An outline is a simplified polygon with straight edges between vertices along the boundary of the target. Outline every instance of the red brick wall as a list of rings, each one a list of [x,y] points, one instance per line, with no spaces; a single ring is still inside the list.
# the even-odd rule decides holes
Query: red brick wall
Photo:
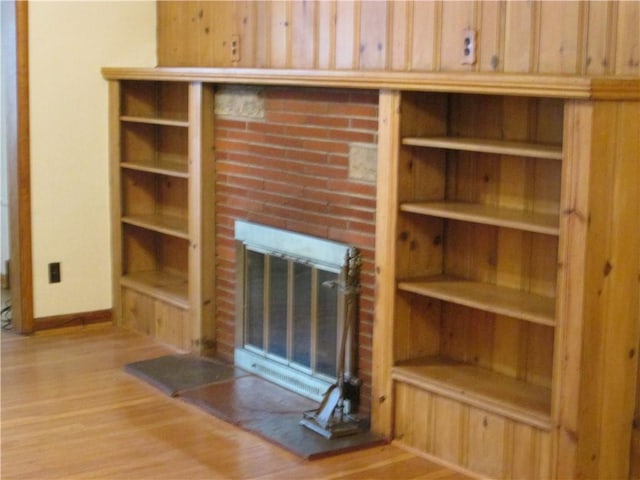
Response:
[[[359,328],[359,377],[363,380],[362,410],[367,411],[370,405],[372,330],[373,322],[375,208],[375,183],[349,179],[349,149],[352,142],[376,145],[377,139],[377,92],[322,89],[269,87],[263,91],[265,111],[264,118],[231,118],[216,116],[216,226],[217,330],[217,347],[219,355],[228,360],[233,358],[235,323],[235,259],[234,220],[240,219],[354,245],[360,249],[363,257]]]

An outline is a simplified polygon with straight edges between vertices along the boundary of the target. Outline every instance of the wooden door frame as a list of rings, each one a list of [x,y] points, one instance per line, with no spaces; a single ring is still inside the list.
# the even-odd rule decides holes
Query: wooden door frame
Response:
[[[7,164],[9,199],[10,273],[13,329],[19,333],[30,333],[34,331],[31,224],[30,161],[29,88],[28,15],[28,1],[1,1],[3,29],[3,62],[6,62],[6,75],[4,79],[10,92],[7,107],[4,112],[8,133],[6,140],[8,153]]]

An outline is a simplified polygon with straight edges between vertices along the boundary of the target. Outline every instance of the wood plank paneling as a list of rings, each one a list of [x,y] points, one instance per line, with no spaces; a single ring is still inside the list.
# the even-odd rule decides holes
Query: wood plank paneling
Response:
[[[477,3],[470,1],[458,1],[454,2],[442,2],[441,23],[441,35],[439,59],[440,69],[444,71],[463,71],[472,70],[472,66],[462,64],[461,60],[464,47],[462,33],[464,29],[472,29],[477,30],[476,19],[476,11]]]
[[[268,2],[269,7],[268,11],[270,20],[269,40],[270,38],[269,66],[273,68],[281,68],[290,67],[289,59],[291,51],[290,47],[290,26],[291,22],[290,13],[290,9],[291,3],[280,0]],[[301,39],[296,39],[297,43]]]
[[[231,42],[231,37],[240,31],[240,26],[238,25],[236,15],[240,12],[243,5],[235,5],[235,2],[212,3],[205,0],[201,4],[199,13],[201,38],[200,45],[200,58],[204,61],[212,61],[216,64],[232,65]],[[216,20],[221,17],[230,19],[230,21],[222,23]]]
[[[563,192],[561,228],[573,240],[569,246],[562,241],[560,259],[561,263],[560,290],[576,293],[560,297],[558,307],[559,314],[568,318],[584,318],[584,324],[565,322],[559,334],[559,373],[562,379],[555,394],[561,427],[559,436],[557,477],[563,478],[575,472],[600,478],[626,478],[629,474],[627,448],[631,441],[630,424],[637,399],[635,389],[637,370],[636,352],[639,332],[637,309],[638,296],[637,277],[640,257],[637,233],[630,234],[630,226],[637,225],[640,218],[638,192],[629,182],[638,182],[639,102],[620,105],[610,102],[574,104],[569,102],[566,111],[566,154],[565,177],[572,179]],[[559,407],[563,403],[567,405],[580,404],[578,411]],[[580,382],[579,371],[585,372],[589,380]],[[583,338],[581,344],[572,343],[572,338]],[[587,138],[592,138],[590,149],[585,147]]]
[[[482,478],[509,478],[545,480],[551,478],[550,447],[551,433],[471,406],[452,401],[439,395],[398,381],[395,386],[395,443],[412,451],[420,451],[429,458],[437,458],[439,462],[450,464],[463,471],[473,472]]]
[[[253,65],[243,63],[244,68],[254,66],[260,68],[266,68],[270,67],[270,42],[264,40],[270,37],[270,2],[254,2],[254,8],[253,12],[255,16],[255,32],[253,41],[255,64]],[[240,38],[241,45],[245,44],[244,39]]]
[[[231,33],[238,34],[240,39],[240,59],[237,66],[257,66],[256,53],[258,46],[256,40],[258,38],[257,31],[258,19],[256,13],[257,5],[253,2],[249,0],[237,0],[232,3],[235,4],[233,24],[237,26],[237,29]]]
[[[584,2],[563,2],[547,1],[540,2],[539,17],[539,40],[536,71],[554,73],[580,73],[579,65],[583,64],[581,57],[581,41],[584,10]]]
[[[154,315],[154,326],[155,338],[160,342],[174,347],[183,351],[190,351],[191,339],[190,325],[188,319],[188,312],[165,303],[159,302],[155,302]]]
[[[391,8],[387,2],[362,2],[360,9],[360,31],[359,54],[359,67],[364,70],[369,69],[385,69],[387,65],[387,52],[388,38],[387,25],[388,10]]]
[[[504,478],[504,457],[510,446],[506,441],[506,428],[508,421],[502,417],[485,413],[477,409],[470,409],[469,415],[467,457],[467,464],[470,469],[490,476],[494,478]]]
[[[640,148],[640,102],[615,106],[615,114],[609,115],[608,106],[603,107],[596,119],[602,126],[614,124],[617,128],[611,141],[614,152],[600,158],[608,158],[605,185],[608,190],[609,198],[603,195],[594,198],[594,202],[604,205],[608,226],[602,233],[606,238],[605,262],[599,282],[602,295],[598,299],[603,302],[597,322],[603,327],[603,338],[607,339],[603,356],[602,369],[603,385],[600,423],[602,430],[598,436],[599,446],[598,458],[599,472],[602,477],[614,477],[621,478],[628,475],[628,465],[620,456],[621,447],[629,443],[628,419],[633,418],[635,399],[633,384],[629,385],[629,379],[635,380],[637,347],[640,330],[640,318],[634,324],[631,320],[640,296],[638,285],[640,257],[640,250],[637,232],[630,235],[630,227],[640,225],[640,195],[637,187],[640,176],[640,161],[638,155]],[[604,181],[602,176],[597,181]]]
[[[158,56],[160,66],[194,66],[221,67],[234,65],[228,44],[231,35],[239,35],[241,44],[240,66],[266,68],[309,68],[363,70],[380,69],[402,71],[495,71],[536,73],[640,75],[640,3],[633,1],[585,2],[541,1],[515,2],[471,0],[451,2],[408,0],[321,0],[276,0],[272,1],[246,0],[234,1],[158,1]],[[475,65],[462,65],[462,31],[465,27],[477,30],[477,60]]]
[[[359,43],[359,28],[355,28],[359,23],[356,17],[356,2],[351,0],[345,1],[337,1],[336,7],[335,32],[336,37],[335,42],[335,69],[356,69],[355,58],[355,52]]]
[[[636,1],[620,1],[617,7],[617,19],[616,66],[614,73],[617,75],[640,75],[640,2]]]
[[[408,38],[409,43],[409,59],[408,70],[425,71],[437,70],[435,62],[435,54],[439,40],[439,28],[440,22],[437,13],[439,13],[439,4],[436,2],[411,2],[409,5],[409,14],[407,20],[411,34]]]
[[[317,5],[317,57],[315,67],[319,69],[333,69],[335,65],[335,29],[336,7],[336,1],[319,1]]]
[[[588,3],[586,16],[587,22],[587,30],[586,34],[587,38],[586,46],[585,73],[592,75],[599,75],[611,73],[612,68],[612,52],[610,51],[613,43],[611,37],[615,27],[612,23],[613,19],[616,18],[615,11],[617,6],[617,2],[604,2],[592,1]]]
[[[504,21],[504,17],[505,3],[498,1],[482,1],[479,7],[477,26],[480,33],[478,37],[478,45],[476,70],[485,71],[501,71],[504,67],[504,62],[500,59],[503,57],[504,41],[501,26]]]
[[[200,43],[207,40],[200,35],[201,32],[196,28],[197,14],[200,2],[196,1],[177,2],[169,1],[167,2],[157,2],[158,48],[158,56],[159,64],[167,66],[185,66],[198,65],[200,47]]]
[[[402,383],[395,384],[395,400],[396,406],[395,410],[396,416],[394,430],[394,436],[406,444],[420,451],[427,452],[432,451],[433,437],[433,395],[429,393]],[[404,412],[419,412],[418,415],[405,415]]]
[[[154,319],[154,302],[152,298],[129,289],[123,289],[122,294],[122,311],[118,313],[121,317],[122,326],[133,331],[143,333],[151,337],[155,336],[155,323],[149,319]]]
[[[433,400],[434,404],[433,409],[434,420],[433,425],[434,432],[439,432],[434,436],[433,447],[433,453],[439,458],[447,462],[454,464],[462,464],[463,450],[464,446],[463,441],[463,433],[466,433],[466,416],[468,409],[460,403],[440,396],[435,396]]]
[[[637,376],[636,397],[636,406],[634,415],[632,437],[630,461],[630,479],[635,480],[640,480],[640,371]],[[638,318],[640,318],[640,300],[639,298],[638,309],[639,307]],[[640,353],[640,342],[636,351]]]
[[[511,453],[507,467],[508,474],[504,477],[523,479],[537,477],[531,473],[536,471],[537,463],[537,456],[539,449],[537,444],[538,437],[534,428],[524,425],[515,425],[512,430],[507,432],[510,434],[510,443]]]
[[[619,294],[625,292],[615,280],[627,269],[620,263],[618,240],[612,229],[623,227],[615,221],[616,199],[616,183],[622,180],[616,176],[626,168],[615,161],[617,140],[604,126],[604,119],[613,124],[617,121],[617,105],[605,102],[594,110],[594,134],[598,136],[596,146],[592,151],[590,197],[591,207],[589,213],[590,226],[587,238],[589,247],[585,275],[585,314],[583,352],[590,352],[583,365],[590,373],[590,382],[582,382],[580,393],[583,415],[578,426],[580,445],[578,456],[579,471],[609,473],[608,477],[623,478],[628,475],[628,465],[619,461],[612,463],[611,448],[618,443],[621,432],[606,421],[609,410],[605,405],[609,402],[623,402],[616,410],[618,415],[625,410],[624,389],[609,387],[617,384],[616,380],[625,372],[619,370],[624,364],[623,358],[637,343],[634,336],[629,337],[629,326],[613,320],[611,309]],[[601,437],[615,431],[615,438],[609,438],[608,447]],[[635,269],[634,256],[623,262]],[[632,169],[637,162],[629,160],[627,168]],[[625,245],[630,245],[630,237],[623,235]],[[613,323],[617,324],[613,332]],[[632,345],[626,346],[630,340]],[[611,348],[615,345],[615,353]]]
[[[316,20],[317,16],[317,2],[310,0],[304,0],[291,3],[291,29],[290,27],[292,38],[296,40],[291,42],[291,64],[296,66],[296,68],[313,68],[316,64],[315,59],[317,55],[316,48],[319,46],[317,38]]]
[[[533,2],[506,2],[504,30],[505,46],[503,63],[505,72],[531,72],[532,50],[534,43],[534,28],[535,14],[537,10]]]
[[[412,31],[409,27],[413,25],[407,21],[412,12],[412,8],[413,4],[406,0],[400,0],[391,3],[388,13],[389,17],[388,42],[389,46],[388,51],[388,65],[391,70],[402,70],[406,68],[408,64],[407,54]]]
[[[218,6],[207,2],[201,2],[199,6],[195,29],[200,37],[198,48],[198,63],[217,63],[224,60],[223,53],[223,45],[218,44],[218,34],[231,28],[231,22],[226,22],[223,24],[215,24],[215,17],[219,11]]]

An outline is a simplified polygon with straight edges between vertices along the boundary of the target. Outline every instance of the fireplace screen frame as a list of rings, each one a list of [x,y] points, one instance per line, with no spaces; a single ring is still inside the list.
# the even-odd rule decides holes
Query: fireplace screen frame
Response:
[[[318,370],[314,359],[318,358],[316,346],[318,337],[317,332],[318,327],[317,304],[311,307],[312,312],[310,320],[311,337],[309,366],[294,362],[290,357],[286,358],[269,353],[267,345],[268,339],[264,339],[263,348],[258,348],[247,341],[248,282],[247,277],[248,255],[256,253],[274,259],[283,259],[288,262],[289,282],[291,281],[292,262],[311,269],[311,304],[317,303],[320,288],[324,296],[329,292],[336,296],[335,343],[335,365],[338,365],[338,343],[344,327],[346,308],[345,299],[337,285],[343,285],[347,277],[349,246],[328,240],[252,223],[239,219],[235,223],[235,232],[237,260],[236,279],[236,325],[234,361],[237,366],[314,400],[321,401],[326,390],[336,382],[336,375],[329,375]],[[316,272],[328,272],[335,275],[334,280],[322,285]],[[291,353],[291,333],[288,329],[287,354]],[[352,349],[352,341],[347,341],[347,350]],[[346,351],[346,359],[351,358],[351,351]],[[291,287],[289,283],[287,298],[291,293]],[[287,322],[291,326],[292,319],[288,317]],[[292,313],[289,307],[287,317]],[[288,297],[288,302],[294,301]]]

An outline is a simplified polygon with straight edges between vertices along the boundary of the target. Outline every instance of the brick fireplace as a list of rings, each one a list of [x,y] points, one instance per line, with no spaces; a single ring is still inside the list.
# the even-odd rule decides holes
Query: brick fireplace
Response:
[[[222,87],[216,94],[215,136],[216,140],[216,208],[217,348],[220,356],[232,362],[235,344],[236,306],[236,247],[234,237],[234,224],[237,219],[356,246],[362,255],[360,306],[357,333],[358,340],[357,375],[363,383],[361,393],[361,412],[370,409],[372,327],[373,321],[375,220],[375,174],[377,131],[377,92],[329,89],[264,87]]]

